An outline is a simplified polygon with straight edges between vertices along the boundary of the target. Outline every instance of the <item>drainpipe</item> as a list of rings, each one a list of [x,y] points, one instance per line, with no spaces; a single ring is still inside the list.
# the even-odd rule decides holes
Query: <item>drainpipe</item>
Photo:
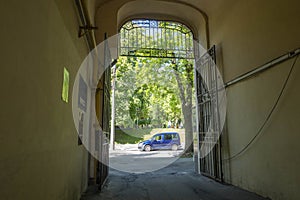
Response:
[[[237,77],[230,81],[225,84],[225,87],[228,87],[239,82],[249,78],[255,75],[273,67],[280,63],[281,63],[300,54],[300,48],[299,48],[292,51],[278,57],[268,62],[263,65],[256,68]]]
[[[93,30],[97,29],[97,27],[95,27],[91,26],[89,18],[87,16],[85,8],[83,7],[82,0],[75,0],[75,4],[77,8],[78,14],[80,20],[81,26],[79,26],[79,30],[78,35],[79,38],[83,36],[85,36],[86,42],[90,51],[94,49],[96,46],[95,38]]]
[[[87,13],[83,5],[82,0],[75,0],[75,4],[78,12],[78,17],[81,25],[79,27],[78,34],[78,38],[84,37],[89,51],[90,53],[96,46],[94,31],[93,30],[98,28],[90,26],[90,21],[87,15]],[[96,90],[93,85],[95,81],[95,74],[97,74],[97,67],[94,66],[92,74],[93,78],[87,77],[89,84],[89,86],[91,86],[92,97],[94,97],[95,92]],[[91,177],[90,173],[94,170],[91,169],[91,163],[92,157],[90,153],[88,153],[87,173],[87,177]],[[90,120],[89,121],[89,130],[91,130],[93,126],[93,124],[92,120]],[[90,105],[94,105],[95,99],[95,98],[91,98],[90,103]],[[94,112],[89,112],[91,113],[89,117],[91,119],[93,118],[92,113]],[[92,176],[96,179],[97,179],[97,173]],[[88,145],[89,147],[90,145],[90,141]]]

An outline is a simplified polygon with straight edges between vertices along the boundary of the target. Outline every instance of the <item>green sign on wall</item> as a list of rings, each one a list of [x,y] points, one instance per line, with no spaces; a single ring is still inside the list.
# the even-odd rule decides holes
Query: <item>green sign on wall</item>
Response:
[[[65,67],[64,69],[63,80],[62,95],[62,100],[66,102],[68,102],[68,98],[69,86],[69,73],[67,69]]]

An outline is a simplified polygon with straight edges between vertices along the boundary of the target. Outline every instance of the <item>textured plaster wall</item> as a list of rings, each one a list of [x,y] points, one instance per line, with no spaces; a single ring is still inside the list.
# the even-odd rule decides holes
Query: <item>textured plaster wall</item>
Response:
[[[68,68],[70,75],[70,87],[69,92],[71,92],[76,72],[87,52],[85,41],[77,38],[78,24],[74,2],[70,0],[66,1],[32,1],[34,0],[24,1],[11,0],[2,2],[0,9],[1,16],[0,20],[2,26],[0,34],[1,46],[1,66],[0,70],[1,78],[1,109],[0,116],[1,120],[0,133],[0,191],[1,199],[50,199],[79,199],[81,192],[86,188],[87,178],[87,154],[83,147],[77,145],[77,138],[71,111],[71,97],[68,104],[61,101],[61,95],[64,67]]]
[[[226,82],[275,58],[287,52],[300,47],[300,42],[299,38],[300,32],[299,24],[300,14],[299,10],[300,4],[298,0],[276,1],[242,0],[237,1],[232,0],[225,3],[218,1],[212,2],[202,0],[203,4],[199,3],[199,7],[208,12],[209,21],[210,45],[217,44],[217,63]],[[223,163],[225,181],[273,199],[299,199],[300,169],[299,145],[300,99],[299,88],[300,62],[299,58],[283,95],[277,107],[262,133],[246,152],[234,159]],[[228,105],[226,130],[223,136],[223,158],[228,158],[241,150],[255,135],[268,115],[278,96],[292,64],[294,60],[292,59],[256,76],[227,88]],[[118,24],[134,16],[151,16],[162,17],[161,13],[142,8],[146,11],[142,13],[138,8],[134,9],[126,4],[127,0],[108,2],[97,9],[95,20],[97,25],[100,29],[96,31],[98,42],[103,41],[105,31],[110,37],[118,32]],[[200,39],[205,32],[200,20],[197,25]],[[192,23],[191,20],[181,18],[191,13],[186,12],[176,18]],[[174,19],[171,13],[165,18]],[[168,11],[167,7],[163,8]]]
[[[217,45],[218,64],[224,75],[225,82],[231,80],[237,76],[263,64],[287,52],[300,47],[299,35],[300,11],[299,13],[300,2],[296,0],[280,1],[241,0],[224,10],[218,10],[210,15],[211,43]],[[233,184],[273,199],[300,199],[299,189],[300,181],[300,159],[299,155],[300,149],[299,141],[300,137],[299,133],[300,111],[300,96],[299,92],[300,86],[300,58],[299,58],[283,95],[276,109],[260,135],[250,148],[238,157],[229,161],[224,162],[225,180]],[[256,134],[269,113],[279,94],[294,59],[291,59],[263,73],[227,88],[228,105],[227,114],[227,127],[224,135],[223,158],[227,158],[234,155],[242,149]]]

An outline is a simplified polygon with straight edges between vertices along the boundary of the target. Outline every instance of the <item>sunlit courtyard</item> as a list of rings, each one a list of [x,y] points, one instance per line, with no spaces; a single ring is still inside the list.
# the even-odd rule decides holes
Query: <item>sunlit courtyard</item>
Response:
[[[165,167],[169,165],[175,161],[182,156],[184,147],[184,129],[154,129],[148,130],[149,134],[141,135],[137,135],[138,131],[134,131],[128,130],[117,130],[115,149],[110,151],[109,166],[114,169],[121,170],[126,172],[135,173],[141,173],[154,171]],[[167,149],[165,150],[153,150],[148,152],[144,151],[138,149],[138,142],[145,140],[150,139],[153,134],[160,132],[164,132],[166,131],[178,132],[180,136],[181,141],[181,145],[176,151]],[[142,133],[148,133],[145,129]],[[135,134],[131,133],[135,132]]]

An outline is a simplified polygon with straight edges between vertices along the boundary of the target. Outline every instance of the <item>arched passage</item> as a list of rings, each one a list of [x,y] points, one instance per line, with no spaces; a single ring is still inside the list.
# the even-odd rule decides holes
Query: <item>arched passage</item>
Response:
[[[158,20],[168,20],[177,22],[185,24],[193,33],[193,37],[199,44],[205,48],[210,47],[209,40],[209,35],[208,20],[207,16],[203,11],[196,7],[184,2],[174,1],[128,1],[106,1],[99,6],[95,16],[96,25],[101,28],[97,33],[97,41],[98,43],[102,41],[107,37],[117,34],[123,24],[127,21],[138,18],[144,18]]]
[[[209,46],[209,35],[208,18],[205,12],[194,6],[190,4],[184,2],[163,0],[159,1],[140,0],[138,1],[107,1],[99,6],[95,16],[96,25],[103,28],[98,31],[97,39],[98,43],[104,40],[104,35],[105,31],[108,35],[115,35],[119,30],[123,24],[127,21],[137,18],[149,18],[159,20],[168,20],[182,23],[188,26],[192,31],[195,38],[203,47],[208,48]]]
[[[163,132],[172,132],[170,135],[162,136],[159,140],[159,144],[154,142],[149,144],[151,149],[170,149],[174,147],[183,147],[187,151],[193,150],[191,145],[193,138],[193,122],[196,122],[192,115],[193,111],[193,104],[195,97],[193,90],[194,64],[194,59],[193,36],[191,30],[184,25],[176,22],[155,20],[149,19],[141,19],[131,20],[125,23],[120,30],[119,39],[119,55],[124,57],[117,65],[119,81],[119,88],[116,89],[118,94],[116,101],[119,102],[116,109],[118,132],[122,129],[122,135],[129,135],[129,137],[140,137],[139,132],[144,132],[148,127],[150,133],[143,137],[152,137],[154,133]],[[134,159],[140,162],[139,170],[145,171],[149,171],[164,167],[178,159],[178,152],[156,152],[151,153],[153,161],[145,165],[150,160],[145,158],[151,154],[145,153],[138,153],[139,157]],[[122,162],[121,156],[127,156],[132,152],[117,152],[118,159],[116,153],[112,151],[112,163],[117,167],[121,167],[118,162]],[[141,150],[146,150],[149,141],[145,141],[139,146]],[[137,172],[137,164],[135,163],[135,168],[129,167]],[[180,135],[182,143],[179,140],[177,144],[176,141]],[[124,101],[124,96],[128,97],[128,102]],[[166,129],[168,126],[173,126],[173,129]],[[178,136],[173,132],[180,132]],[[131,70],[128,74],[125,70]],[[142,123],[147,120],[150,123]],[[162,153],[165,159],[161,159]],[[169,136],[172,139],[165,139]],[[180,123],[182,127],[179,130]],[[169,120],[170,125],[167,125]]]

